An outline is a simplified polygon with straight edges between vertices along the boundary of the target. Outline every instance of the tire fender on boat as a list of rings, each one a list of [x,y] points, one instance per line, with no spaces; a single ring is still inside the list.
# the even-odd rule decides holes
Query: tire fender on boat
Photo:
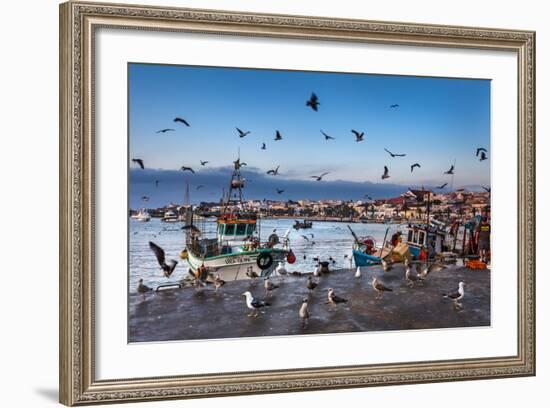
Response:
[[[273,258],[271,254],[267,253],[261,253],[257,258],[256,263],[258,267],[262,270],[265,270],[270,268],[273,264]]]

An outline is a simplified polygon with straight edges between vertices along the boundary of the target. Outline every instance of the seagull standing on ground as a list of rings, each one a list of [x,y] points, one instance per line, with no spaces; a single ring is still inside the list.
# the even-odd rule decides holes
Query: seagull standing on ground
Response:
[[[357,268],[354,276],[356,277],[354,278],[360,278],[361,276],[361,268],[359,265]]]
[[[453,305],[455,309],[462,309],[463,307],[461,303],[458,302],[463,298],[465,294],[464,287],[465,283],[462,281],[459,282],[458,290],[455,292],[444,294],[443,295],[444,298],[447,298],[452,300],[453,301]]]
[[[178,263],[176,260],[171,260],[166,262],[164,250],[159,246],[153,242],[149,240],[149,247],[154,253],[159,265],[163,271],[165,277],[170,277],[176,267]]]
[[[387,287],[380,282],[378,281],[376,277],[373,277],[372,284],[373,289],[377,292],[378,297],[380,297],[385,291],[392,292],[393,290],[391,288]]]
[[[259,276],[255,270],[251,269],[246,272],[246,276],[253,280],[257,279]]]
[[[269,277],[265,277],[267,278],[264,278],[264,287],[266,291],[266,295],[271,296],[271,292],[275,289],[279,288],[279,285],[274,284],[271,282]]]
[[[253,297],[250,291],[246,291],[241,295],[246,297],[246,304],[248,308],[249,309],[253,311],[247,315],[250,317],[257,317],[260,313],[259,309],[263,307],[270,306],[270,303],[257,299]]]
[[[306,283],[307,289],[308,289],[310,293],[318,286],[318,282],[314,281],[311,275],[309,275],[307,279],[307,285]]]
[[[310,316],[308,308],[308,300],[309,299],[305,298],[302,300],[302,304],[299,311],[299,317],[301,318],[302,322],[302,328],[304,328],[307,326],[308,322]]]
[[[216,274],[214,282],[214,286],[216,291],[226,283],[225,281],[220,278],[219,274]]]
[[[139,293],[145,293],[153,290],[153,289],[143,284],[143,279],[140,278],[138,282],[137,291]]]
[[[410,265],[406,265],[406,268],[405,277],[407,281],[408,286],[413,287],[416,282],[423,282],[424,279],[418,275],[413,273],[411,269]]]
[[[393,269],[393,265],[392,264],[388,262],[383,259],[381,259],[381,262],[382,268],[385,273]]]
[[[337,296],[332,288],[329,288],[328,291],[328,296],[327,294],[328,301],[327,303],[331,305],[335,309],[339,303],[347,303],[348,301],[347,299]]]
[[[287,272],[282,262],[279,262],[275,270],[275,271],[277,275],[283,277],[281,276],[287,275]]]

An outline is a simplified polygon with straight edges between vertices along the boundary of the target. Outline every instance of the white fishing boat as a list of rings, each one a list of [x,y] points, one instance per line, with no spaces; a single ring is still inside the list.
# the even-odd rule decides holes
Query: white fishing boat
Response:
[[[132,214],[132,218],[137,220],[138,221],[142,222],[146,222],[150,221],[151,217],[149,213],[144,209],[141,209],[139,212],[133,215]]]
[[[161,219],[162,222],[178,222],[179,220],[178,216],[177,215],[174,211],[170,210],[168,211],[166,211]]]
[[[201,217],[194,222],[192,210],[188,209],[188,215],[184,229],[186,233],[186,250],[182,251],[182,258],[187,259],[192,273],[198,276],[197,270],[202,266],[206,267],[210,275],[219,274],[222,280],[234,280],[249,279],[254,276],[269,276],[279,262],[293,263],[296,259],[289,246],[288,232],[280,238],[276,233],[271,234],[266,242],[260,242],[260,221],[256,214],[246,210],[243,201],[242,193],[245,181],[240,174],[240,161],[237,159],[231,179],[229,191],[223,202],[223,207],[221,213],[216,219],[216,229],[215,236],[207,237],[205,232],[207,223],[212,221]]]

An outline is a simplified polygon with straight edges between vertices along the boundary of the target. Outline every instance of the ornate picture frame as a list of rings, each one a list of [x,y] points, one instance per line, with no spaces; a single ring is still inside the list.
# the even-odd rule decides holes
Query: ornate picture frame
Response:
[[[60,402],[67,405],[220,396],[448,381],[526,376],[535,375],[535,32],[527,31],[352,20],[300,16],[254,14],[237,12],[75,2],[68,2],[60,5],[60,305]],[[296,39],[440,47],[455,49],[499,50],[516,53],[518,66],[517,89],[518,206],[517,321],[517,353],[513,355],[468,359],[245,372],[99,380],[95,376],[95,254],[94,216],[95,206],[94,61],[95,31],[101,27],[172,32],[187,32]]]

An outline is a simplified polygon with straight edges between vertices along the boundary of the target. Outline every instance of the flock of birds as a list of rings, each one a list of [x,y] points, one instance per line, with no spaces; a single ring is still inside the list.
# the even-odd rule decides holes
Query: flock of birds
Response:
[[[321,104],[317,95],[313,92],[306,102],[306,106],[312,109],[313,111],[318,112]],[[476,156],[480,161],[484,161],[488,159],[488,153],[486,148],[482,147],[476,148]],[[355,142],[363,142],[365,139],[365,132],[351,128],[351,132],[355,137]],[[252,130],[246,130],[236,127],[237,134],[239,138],[244,138],[252,134]],[[391,158],[399,158],[406,157],[408,153],[395,153],[386,148],[384,148]],[[391,178],[389,166],[385,165],[381,177],[382,181]],[[144,159],[139,158],[132,158],[132,162],[138,165],[140,169],[145,169]],[[181,117],[175,117],[173,122],[182,124],[187,127],[191,126],[187,120]],[[266,171],[266,175],[278,176],[280,166],[278,165],[273,169]],[[188,172],[196,174],[194,167],[184,165],[179,168],[183,172]],[[319,182],[330,173],[324,172],[320,175],[313,175],[309,177]],[[321,129],[320,132],[326,141],[336,140],[336,137],[328,134]],[[274,142],[284,140],[280,130],[275,130]],[[413,173],[415,169],[422,167],[420,163],[416,162],[410,165],[410,172]],[[443,172],[444,175],[454,175],[455,165],[453,164],[448,170]],[[155,133],[163,133],[176,131],[174,128],[162,128]],[[389,109],[398,109],[400,104],[390,104]],[[205,166],[210,162],[207,160],[199,160],[201,166]],[[276,189],[277,194],[282,194],[286,190],[279,188]],[[446,182],[440,186],[435,189],[443,189],[449,184]],[[260,150],[266,150],[267,146],[265,142],[261,146]],[[157,188],[160,180],[155,180],[155,185]],[[240,166],[246,166],[246,163],[240,163]],[[201,187],[197,186],[196,189],[204,187],[202,184]],[[236,166],[237,168],[237,161],[235,161]]]
[[[284,277],[289,274],[281,261],[273,272],[275,276],[279,277],[278,283],[274,283],[270,276],[262,277],[250,267],[246,274],[251,280],[251,288],[241,294],[244,298],[249,317],[256,317],[260,315],[261,309],[271,306],[270,299],[273,292],[284,287]],[[306,328],[311,316],[309,306],[312,300],[312,295],[321,282],[322,276],[330,272],[329,268],[330,262],[317,259],[317,266],[312,274],[308,274],[305,286],[310,296],[303,298],[301,303],[297,309],[298,318],[301,319],[302,328]],[[419,284],[423,286],[425,281],[431,273],[448,268],[445,264],[438,262],[429,263],[417,261],[411,261],[406,258],[404,262],[404,278],[407,286],[412,288]],[[196,289],[212,285],[216,292],[227,283],[219,275],[211,273],[204,267],[197,277],[190,269],[189,273]],[[156,258],[164,277],[170,277],[178,264],[177,260],[167,260],[164,250],[153,242],[149,242],[149,246]],[[463,310],[461,302],[465,294],[465,283],[460,280],[457,290],[442,294],[443,298],[450,299],[455,310]],[[339,304],[346,304],[349,300],[341,295],[337,295],[333,288],[327,288],[326,293],[326,299],[325,304],[329,305],[329,311],[335,311]],[[384,292],[393,292],[393,288],[389,286],[373,275],[370,284],[376,295],[376,299],[382,299]],[[266,296],[262,299],[253,295],[251,291],[258,279],[262,280]],[[388,273],[396,267],[394,263],[382,260],[381,266],[384,273]],[[154,290],[143,283],[143,279],[139,279],[137,293],[146,293]],[[362,277],[362,267],[357,267],[354,276],[357,280]],[[303,275],[294,271],[292,275]]]

